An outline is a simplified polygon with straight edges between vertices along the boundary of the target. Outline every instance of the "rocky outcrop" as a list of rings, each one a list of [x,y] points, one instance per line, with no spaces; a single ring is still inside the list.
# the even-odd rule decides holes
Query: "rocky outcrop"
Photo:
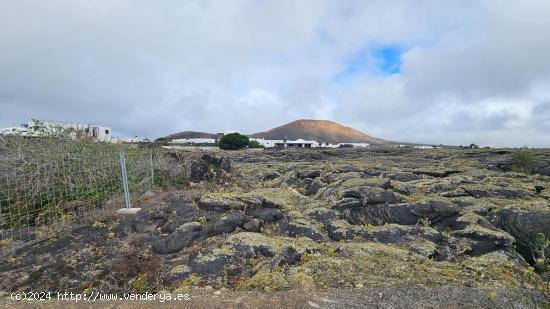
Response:
[[[214,222],[207,228],[206,233],[210,236],[212,236],[235,231],[237,227],[241,227],[245,224],[252,220],[250,219],[252,218],[240,211],[231,211],[224,215]]]
[[[231,163],[229,158],[223,157],[219,157],[209,154],[204,154],[201,158],[201,160],[192,162],[191,166],[190,179],[192,181],[201,181],[213,179],[217,173],[224,172],[230,172],[231,168]]]
[[[385,177],[390,179],[392,180],[396,180],[402,182],[408,182],[417,180],[422,179],[421,175],[409,172],[398,172],[396,173],[390,173],[385,175]]]
[[[356,200],[347,199],[342,201],[346,204],[338,203],[333,209],[341,210],[342,217],[352,224],[363,224],[382,225],[388,223],[395,223],[403,225],[411,225],[418,224],[420,220],[429,220],[430,223],[434,224],[446,218],[457,215],[460,211],[459,207],[452,203],[444,201],[431,201],[411,203],[387,204],[383,204],[365,205]]]
[[[513,209],[503,209],[490,215],[490,220],[493,225],[513,236],[515,240],[518,252],[528,261],[532,261],[533,254],[531,250],[532,246],[533,246],[536,234],[541,233],[550,239],[550,212],[543,212],[539,211],[535,212],[528,212],[523,210]]]
[[[446,285],[465,285],[492,289],[496,286],[514,286],[514,268],[524,269],[527,261],[535,266],[535,275],[542,274],[541,263],[532,260],[531,247],[539,232],[550,238],[550,182],[547,177],[485,169],[486,162],[504,159],[511,153],[482,150],[369,149],[223,152],[202,157],[192,171],[198,183],[160,193],[166,195],[143,202],[141,212],[131,217],[109,217],[74,230],[61,237],[22,248],[0,261],[0,291],[50,290],[61,289],[80,293],[84,287],[99,291],[127,292],[129,286],[152,292],[164,290],[189,292],[195,289],[272,291],[305,286],[312,289],[358,289],[369,285],[420,284],[428,287]],[[230,171],[233,181],[226,187],[209,181],[226,177]]]
[[[173,233],[166,237],[154,243],[152,247],[153,251],[160,254],[165,254],[178,252],[184,248],[190,245],[194,240],[200,236],[202,231],[202,227],[200,223],[196,222],[192,222],[183,225],[176,229]]]
[[[392,204],[399,203],[404,201],[404,197],[401,195],[388,190],[385,190],[381,188],[369,186],[359,186],[352,189],[347,190],[342,193],[342,198],[351,198],[358,199],[362,205],[368,205],[379,204],[383,203]]]

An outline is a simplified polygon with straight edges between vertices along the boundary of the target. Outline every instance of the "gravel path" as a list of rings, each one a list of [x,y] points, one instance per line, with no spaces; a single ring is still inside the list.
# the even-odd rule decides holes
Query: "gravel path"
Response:
[[[159,308],[222,308],[325,308],[466,308],[535,308],[529,296],[518,291],[504,290],[496,290],[496,297],[490,297],[492,291],[465,287],[455,287],[429,288],[420,285],[408,287],[404,286],[400,287],[377,288],[365,290],[338,290],[326,292],[306,292],[297,290],[271,293],[234,293],[218,295],[209,294],[195,295],[191,294],[191,300],[174,302],[141,301],[81,303],[67,302],[0,302],[0,307],[11,308],[24,308],[28,307],[41,308],[57,308],[61,305],[65,308]]]

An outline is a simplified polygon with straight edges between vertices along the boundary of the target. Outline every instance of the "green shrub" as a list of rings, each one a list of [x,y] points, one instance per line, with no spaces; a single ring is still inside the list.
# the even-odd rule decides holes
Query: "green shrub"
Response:
[[[252,148],[263,148],[265,147],[258,142],[259,141],[253,141],[253,140],[249,142],[249,147]]]
[[[155,142],[161,145],[166,146],[170,145],[171,139],[167,137],[162,137],[155,139]]]
[[[232,133],[224,135],[220,140],[219,145],[220,149],[231,150],[235,150],[243,148],[249,146],[249,138],[246,136],[242,135],[238,133]]]
[[[535,170],[536,165],[537,163],[537,159],[535,155],[531,152],[527,150],[520,150],[512,153],[512,171],[521,173],[532,174]]]

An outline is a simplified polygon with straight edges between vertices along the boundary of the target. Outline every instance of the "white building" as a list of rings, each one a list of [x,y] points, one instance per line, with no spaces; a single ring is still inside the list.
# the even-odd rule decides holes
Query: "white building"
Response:
[[[370,143],[341,143],[335,144],[325,143],[321,143],[314,140],[306,140],[302,139],[292,140],[271,140],[259,138],[250,138],[250,140],[255,141],[266,148],[318,148],[322,147],[327,148],[352,147],[368,147]]]
[[[368,143],[340,143],[335,145],[337,146],[335,147],[368,147],[371,145]]]
[[[110,141],[112,143],[134,143],[145,142],[146,140],[138,138],[139,137],[112,137]]]
[[[251,141],[257,141],[258,143],[266,148],[310,148],[319,147],[319,143],[317,141],[300,139],[294,140],[271,140],[260,138],[250,138]]]
[[[432,149],[436,148],[434,146],[424,145],[419,145],[412,147],[415,149]]]
[[[111,138],[111,128],[109,127],[71,123],[53,122],[45,122],[32,120],[27,123],[23,124],[19,127],[12,127],[0,129],[0,134],[5,135],[16,135],[28,137],[41,137],[64,134],[71,138],[84,137],[89,137],[99,141],[108,142]]]
[[[216,143],[216,139],[210,138],[189,138],[187,139],[176,139],[172,140],[172,143],[177,144],[212,144]]]

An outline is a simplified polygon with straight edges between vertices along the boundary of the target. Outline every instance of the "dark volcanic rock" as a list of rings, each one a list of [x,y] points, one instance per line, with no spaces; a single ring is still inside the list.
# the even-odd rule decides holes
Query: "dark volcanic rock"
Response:
[[[359,208],[363,206],[363,204],[359,198],[350,197],[346,197],[341,200],[337,202],[331,208],[333,209],[341,212],[348,209],[355,208]]]
[[[296,177],[292,176],[290,176],[284,180],[284,184],[285,184],[290,187],[297,188],[301,187],[304,188],[305,188],[305,184],[304,179],[300,179]]]
[[[456,190],[457,186],[456,184],[446,183],[434,183],[428,188],[428,192],[433,193],[449,192],[455,190]]]
[[[352,208],[348,209],[343,212],[343,216],[352,224],[365,224],[382,225],[386,223],[395,223],[405,225],[413,225],[418,223],[422,219],[427,219],[434,223],[442,219],[459,214],[459,209],[455,204],[444,201],[430,201],[428,202],[418,202],[410,204],[406,203],[390,205],[386,204],[370,205],[368,207]]]
[[[352,226],[345,220],[334,220],[329,222],[326,226],[327,231],[328,235],[332,240],[336,241],[353,239],[358,233],[358,230]]]
[[[213,166],[217,169],[220,169],[229,172],[231,169],[231,164],[230,159],[222,156],[223,157],[218,157],[211,154],[205,154],[200,158],[204,161],[208,164],[208,165]]]
[[[176,228],[180,226],[181,225],[176,222],[167,222],[166,224],[161,227],[161,232],[164,233],[173,233],[176,229]]]
[[[421,237],[427,240],[434,242],[441,242],[444,238],[441,234],[436,231],[432,229],[420,226],[404,226],[394,225],[396,226],[391,226],[378,231],[368,232],[363,236],[364,239],[371,240],[375,240],[383,243],[400,244],[405,243],[412,238],[417,237]]]
[[[548,239],[550,236],[550,212],[530,212],[514,209],[504,209],[492,214],[489,219],[493,225],[507,232],[513,236],[516,241],[516,246],[519,253],[528,261],[532,261],[532,254],[531,249],[536,233],[543,233]]]
[[[293,248],[294,247],[288,246],[275,256],[275,258],[269,263],[268,267],[271,271],[272,270],[277,266],[284,265],[284,264],[291,265],[295,264],[300,261],[302,255]]]
[[[360,199],[362,204],[367,205],[377,204],[384,203],[392,204],[402,202],[405,198],[403,196],[381,188],[368,186],[361,186],[348,190],[343,193],[343,197],[354,198]]]
[[[475,198],[483,198],[490,197],[491,195],[491,194],[488,190],[478,189],[464,189],[465,192],[469,195]]]
[[[208,227],[206,231],[209,236],[220,235],[218,234],[228,233],[234,231],[238,227],[240,227],[252,219],[241,211],[231,211],[223,216],[218,220]]]
[[[504,232],[496,230],[490,230],[486,231],[480,230],[460,230],[453,233],[455,234],[453,235],[470,238],[471,255],[479,255],[498,250],[502,249],[512,251],[513,247],[514,240],[511,236]]]
[[[200,181],[209,179],[213,176],[210,173],[208,164],[205,162],[200,161],[202,162],[193,162],[191,165],[190,180],[195,181]]]
[[[231,170],[231,164],[229,159],[225,157],[219,157],[209,154],[204,154],[199,162],[192,162],[191,167],[190,179],[193,181],[199,181],[212,179],[214,176],[214,172],[217,172],[221,170],[228,172]]]
[[[263,220],[265,222],[273,222],[283,218],[283,215],[280,209],[267,207],[263,207],[261,208],[257,208],[252,210],[246,213],[249,215],[249,216]]]
[[[521,198],[525,197],[526,194],[522,190],[516,189],[502,188],[504,189],[497,189],[492,192],[493,195],[497,197],[506,198]]]
[[[296,177],[301,179],[308,178],[315,178],[320,176],[321,175],[321,171],[319,170],[314,170],[312,171],[303,171],[297,172]]]
[[[172,284],[172,283],[186,279],[191,273],[192,270],[188,267],[184,265],[179,266],[181,267],[177,267],[170,272],[164,279],[165,284]]]
[[[198,202],[198,207],[205,210],[221,212],[225,212],[229,210],[237,210],[254,209],[264,205],[273,206],[267,201],[263,200],[258,197],[249,197],[233,196],[223,197],[217,196],[203,195]]]
[[[263,225],[263,221],[255,218],[252,219],[244,224],[243,224],[242,228],[247,231],[254,232],[260,232],[261,230],[261,226]]]
[[[416,180],[423,178],[422,177],[416,174],[409,172],[399,172],[395,173],[387,174],[386,177],[392,180],[396,180],[402,182],[408,182]]]
[[[272,171],[268,172],[267,172],[262,175],[262,180],[264,180],[265,181],[274,179],[280,177],[280,174],[276,172]]]
[[[285,231],[288,235],[292,237],[299,236],[307,237],[313,240],[318,241],[322,241],[325,239],[324,235],[319,232],[307,222],[303,222],[306,220],[302,220],[297,222],[296,221],[290,222],[280,222],[279,225],[281,230]]]
[[[315,179],[308,187],[305,193],[306,196],[309,196],[314,195],[322,188],[323,184],[319,179]]]
[[[194,273],[196,273],[202,276],[214,275],[219,273],[224,267],[230,258],[230,256],[226,254],[218,254],[214,252],[208,253],[199,252],[198,254],[194,254],[189,257],[188,263]]]
[[[341,214],[338,211],[330,209],[324,208],[318,207],[320,208],[315,208],[308,211],[308,215],[316,220],[325,224],[325,225],[329,223],[330,221],[340,219]]]
[[[162,254],[166,254],[178,252],[192,243],[194,239],[198,238],[201,234],[202,230],[202,226],[197,222],[191,222],[183,225],[176,229],[173,233],[166,237],[154,243],[152,248],[155,253]]]
[[[131,230],[132,231],[136,233],[145,233],[149,232],[154,229],[154,225],[152,223],[145,221],[147,220],[135,218],[130,222],[130,226]]]
[[[461,173],[461,171],[453,170],[447,170],[445,171],[414,171],[411,173],[418,175],[427,175],[432,177],[443,178],[447,177],[450,175],[454,174]]]
[[[507,188],[485,189],[480,189],[467,188],[463,189],[467,195],[477,198],[497,197],[502,198],[523,198],[527,196],[527,192],[519,189],[511,188]]]

